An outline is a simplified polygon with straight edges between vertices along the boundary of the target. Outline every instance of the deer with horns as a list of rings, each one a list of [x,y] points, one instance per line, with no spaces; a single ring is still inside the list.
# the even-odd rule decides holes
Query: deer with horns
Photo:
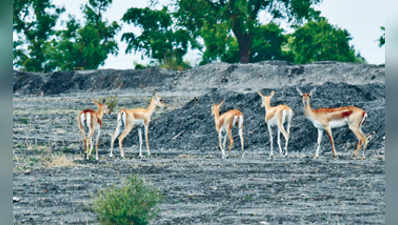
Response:
[[[230,153],[234,143],[232,133],[232,128],[237,124],[239,130],[239,134],[240,138],[242,154],[241,155],[242,159],[244,156],[244,140],[243,136],[244,116],[242,112],[237,109],[233,109],[226,112],[220,115],[220,107],[224,104],[224,100],[218,104],[213,104],[211,108],[211,112],[214,117],[215,122],[215,126],[218,136],[219,147],[222,153],[222,158],[225,159]],[[228,155],[225,155],[225,147],[227,138],[227,134],[229,138],[229,146]],[[220,143],[224,137],[223,144]]]
[[[273,155],[273,140],[272,127],[277,126],[277,141],[279,149],[280,155],[283,155],[280,138],[280,134],[282,133],[284,137],[285,141],[285,147],[284,151],[285,151],[284,155],[287,156],[288,154],[288,144],[290,133],[291,122],[294,115],[293,110],[289,106],[281,104],[276,106],[271,106],[270,102],[276,91],[272,91],[269,96],[263,95],[260,91],[256,91],[260,96],[262,100],[262,104],[261,106],[265,108],[265,121],[267,125],[269,135],[270,143],[270,157],[274,156]],[[283,128],[286,121],[287,123],[287,129]]]
[[[103,115],[111,113],[111,109],[105,104],[105,100],[102,100],[102,103],[92,98],[92,100],[97,106],[97,111],[90,109],[86,109],[80,112],[77,117],[78,126],[81,134],[83,138],[84,151],[88,160],[93,149],[93,141],[92,139],[96,130],[96,134],[97,132],[96,139],[96,160],[98,160],[98,148],[100,133],[102,125],[102,121]],[[86,131],[84,131],[88,129],[88,133],[86,136]],[[89,147],[90,144],[90,149]]]
[[[149,145],[148,134],[149,126],[151,119],[152,114],[155,112],[156,106],[162,107],[162,109],[165,105],[161,99],[161,98],[156,92],[151,100],[150,105],[146,108],[121,109],[117,117],[117,126],[115,131],[111,139],[111,146],[110,157],[113,157],[113,148],[114,142],[119,136],[119,147],[122,159],[125,155],[123,149],[123,140],[130,132],[134,127],[134,125],[138,125],[138,132],[140,147],[139,154],[140,159],[143,157],[142,150],[142,132],[141,127],[143,126],[145,130],[145,138],[147,153],[149,157],[151,155]],[[122,133],[120,128],[123,124],[124,128]]]
[[[313,88],[309,93],[304,93],[298,88],[296,88],[298,92],[302,97],[302,100],[304,108],[304,113],[307,119],[309,119],[312,123],[318,130],[318,134],[317,147],[314,158],[318,158],[319,156],[320,145],[322,140],[323,131],[326,131],[331,145],[334,158],[337,158],[337,153],[335,149],[334,140],[332,134],[332,128],[342,127],[348,125],[349,128],[354,134],[358,140],[358,143],[356,149],[353,154],[353,157],[356,157],[363,146],[363,154],[362,159],[366,158],[365,157],[365,153],[367,146],[368,142],[368,138],[362,131],[361,127],[367,116],[367,113],[363,109],[353,106],[348,106],[333,108],[322,108],[314,109],[311,107],[310,98],[315,92],[316,88]]]

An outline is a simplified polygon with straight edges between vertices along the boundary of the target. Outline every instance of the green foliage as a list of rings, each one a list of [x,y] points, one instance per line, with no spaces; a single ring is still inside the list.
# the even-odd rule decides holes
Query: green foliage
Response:
[[[102,66],[110,53],[116,55],[118,52],[118,46],[114,37],[121,27],[115,22],[108,24],[108,22],[103,20],[102,15],[111,4],[113,0],[89,0],[88,4],[83,7],[84,19],[86,20],[84,26],[70,16],[70,18],[66,25],[66,29],[58,31],[59,39],[53,41],[51,46],[49,48],[51,65],[59,70],[67,71],[79,69],[97,69],[101,64]]]
[[[122,41],[127,42],[126,54],[133,51],[141,51],[148,56],[159,61],[160,64],[166,64],[170,61],[174,62],[178,65],[184,65],[183,57],[187,52],[189,45],[193,48],[197,48],[199,46],[194,39],[191,38],[190,34],[187,30],[173,26],[173,21],[172,14],[168,12],[166,7],[160,10],[153,10],[147,7],[148,8],[130,8],[123,16],[121,20],[129,24],[133,24],[141,28],[142,32],[140,35],[136,35],[132,32],[127,32],[122,35]]]
[[[285,31],[276,24],[272,22],[266,25],[259,25],[255,30],[253,34],[253,40],[251,45],[250,56],[251,62],[257,62],[267,60],[289,60],[282,50],[282,46],[287,43],[287,36],[282,33]],[[239,62],[240,58],[239,51],[239,46],[238,42],[235,38],[231,37],[231,41],[226,44],[226,48],[221,55],[221,61],[231,63],[235,63]]]
[[[106,98],[105,97],[104,101],[107,106],[110,110],[110,112],[113,112],[115,109],[118,103],[118,99],[117,96],[111,96]]]
[[[135,63],[135,68],[133,69],[139,70],[144,69],[147,67],[145,65],[137,63]]]
[[[379,37],[378,42],[379,47],[381,47],[385,45],[385,27],[383,26],[381,26],[380,29],[382,31],[382,35]]]
[[[159,210],[156,206],[163,198],[159,191],[144,184],[144,181],[136,176],[133,176],[128,178],[123,187],[113,187],[100,191],[93,203],[93,209],[97,214],[101,223],[108,225],[130,224],[137,225],[145,225],[149,223],[149,221],[157,215]]]
[[[294,63],[308,63],[316,61],[332,60],[346,62],[361,62],[364,60],[359,54],[355,55],[354,47],[349,45],[351,38],[347,30],[338,28],[328,23],[328,22],[325,18],[321,18],[317,21],[311,21],[302,26],[297,28],[293,34],[289,44],[294,58]]]
[[[14,66],[23,70],[36,72],[45,71],[50,71],[54,68],[48,64],[48,55],[47,51],[51,38],[54,34],[54,27],[60,15],[64,10],[63,8],[58,8],[54,5],[53,5],[51,0],[13,0],[13,30],[17,35],[18,39],[14,39],[13,62]],[[28,46],[24,48],[24,44]]]
[[[226,60],[230,61],[234,61],[236,50],[236,42],[231,37],[231,33],[235,37],[238,45],[239,61],[243,63],[251,62],[252,51],[253,45],[259,47],[261,40],[257,38],[259,33],[263,32],[258,20],[258,15],[260,11],[265,11],[274,19],[287,19],[289,22],[300,23],[305,19],[310,19],[319,17],[319,12],[312,8],[313,4],[317,4],[322,0],[293,0],[289,1],[283,0],[272,0],[268,1],[260,0],[219,0],[215,1],[201,0],[176,0],[177,11],[176,16],[179,25],[186,27],[194,37],[201,36],[204,40],[206,48],[203,61],[206,62],[222,57]],[[259,58],[265,58],[271,56],[259,56]],[[267,42],[270,39],[265,38]],[[225,51],[231,51],[227,54]]]

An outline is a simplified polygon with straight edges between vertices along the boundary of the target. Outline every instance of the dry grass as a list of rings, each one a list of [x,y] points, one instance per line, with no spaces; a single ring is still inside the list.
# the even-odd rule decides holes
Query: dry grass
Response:
[[[71,158],[68,157],[64,154],[51,154],[47,160],[45,161],[44,165],[49,168],[56,167],[71,167],[76,166],[76,165]]]

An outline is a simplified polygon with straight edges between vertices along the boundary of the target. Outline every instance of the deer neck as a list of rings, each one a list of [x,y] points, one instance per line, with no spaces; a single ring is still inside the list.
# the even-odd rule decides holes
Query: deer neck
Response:
[[[154,112],[156,108],[155,99],[154,101],[153,97],[147,109],[148,113],[149,113],[149,117],[151,117],[151,116]]]
[[[98,111],[97,109],[96,113],[97,119],[98,117],[101,121],[102,120],[104,113],[104,107],[102,105],[98,105]]]
[[[309,99],[305,102],[304,107],[304,113],[307,117],[312,115],[313,113],[313,108],[312,110],[310,99]]]
[[[264,103],[265,107],[265,111],[267,112],[272,108],[270,104],[270,101],[265,101]]]
[[[220,121],[219,120],[220,115],[219,114],[219,110],[215,110],[214,115],[215,124],[217,129],[218,129]]]

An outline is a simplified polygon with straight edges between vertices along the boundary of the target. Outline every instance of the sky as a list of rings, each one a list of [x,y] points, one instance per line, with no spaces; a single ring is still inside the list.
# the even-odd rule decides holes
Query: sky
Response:
[[[385,64],[385,47],[379,48],[377,40],[381,34],[380,26],[384,26],[387,24],[389,7],[395,7],[387,2],[369,0],[325,0],[315,8],[321,11],[321,15],[327,18],[330,23],[340,28],[347,29],[353,39],[349,42],[366,60],[369,64]],[[134,31],[139,33],[139,30],[131,25],[123,24],[121,31],[117,35],[116,39],[119,43],[119,53],[117,56],[113,55],[109,55],[103,66],[100,66],[101,69],[109,68],[116,69],[134,69],[135,63],[146,64],[151,60],[139,53],[134,52],[126,54],[125,50],[128,45],[124,42],[120,41],[122,33]],[[114,0],[111,6],[104,15],[108,21],[120,21],[127,9],[131,7],[144,7],[149,6],[149,0],[135,0],[131,1],[121,0]],[[81,7],[87,0],[80,1],[74,0],[53,0],[55,5],[60,6],[64,6],[66,10],[62,18],[67,19],[67,14],[71,14],[78,19],[82,19]],[[183,59],[188,61],[193,65],[197,65],[201,58],[201,53],[197,50],[194,51],[190,50]],[[269,21],[266,14],[262,12],[259,16],[260,23]],[[160,0],[160,3],[164,4],[168,2],[167,0]],[[287,25],[282,23],[281,26],[288,29]]]

